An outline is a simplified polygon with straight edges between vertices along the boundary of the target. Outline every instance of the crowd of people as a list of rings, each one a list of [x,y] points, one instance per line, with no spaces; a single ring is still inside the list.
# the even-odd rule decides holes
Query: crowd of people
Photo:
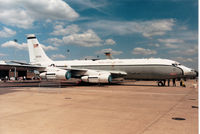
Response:
[[[176,78],[173,78],[172,81],[173,85],[172,83],[172,86],[176,87]],[[185,87],[185,84],[183,80],[181,78],[180,82],[180,86]],[[168,86],[170,86],[171,79],[168,79]]]

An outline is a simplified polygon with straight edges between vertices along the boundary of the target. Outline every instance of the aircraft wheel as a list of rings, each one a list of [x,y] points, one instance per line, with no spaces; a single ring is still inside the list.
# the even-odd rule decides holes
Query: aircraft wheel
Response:
[[[160,81],[158,82],[158,86],[164,86],[164,82]]]

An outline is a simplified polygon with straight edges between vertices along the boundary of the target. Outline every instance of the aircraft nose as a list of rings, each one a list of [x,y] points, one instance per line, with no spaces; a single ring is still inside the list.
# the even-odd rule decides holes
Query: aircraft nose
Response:
[[[198,74],[197,71],[196,71],[192,69],[185,71],[184,74],[186,77],[192,78],[197,77]]]
[[[186,67],[182,65],[180,66],[179,66],[183,71],[184,78],[185,77],[190,77],[190,78],[198,76],[197,75],[197,71],[196,71],[193,69]]]
[[[198,78],[198,71],[194,70],[196,78],[197,76]]]

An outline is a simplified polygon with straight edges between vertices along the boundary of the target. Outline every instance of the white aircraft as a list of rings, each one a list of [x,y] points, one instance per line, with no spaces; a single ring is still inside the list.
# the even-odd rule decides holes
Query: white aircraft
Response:
[[[41,66],[38,70],[40,73],[40,77],[44,79],[63,79],[67,80],[71,78],[79,78],[82,82],[93,83],[111,83],[114,81],[124,79],[134,79],[151,80],[155,80],[159,81],[158,85],[163,86],[166,79],[181,78],[191,76],[195,76],[196,72],[190,68],[186,67],[175,61],[166,59],[157,59],[153,58],[147,59],[115,59],[93,60],[77,60],[55,61],[51,60],[45,53],[34,34],[30,34],[27,36],[27,40],[29,51],[30,65]]]

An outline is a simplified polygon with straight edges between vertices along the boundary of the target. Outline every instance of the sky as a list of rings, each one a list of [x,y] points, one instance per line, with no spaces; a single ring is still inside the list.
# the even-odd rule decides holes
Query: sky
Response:
[[[124,59],[135,58],[161,58],[174,60],[194,69],[198,69],[198,0],[33,0],[29,1],[25,0],[0,0],[0,60],[13,60],[29,62],[29,57],[28,53],[26,35],[29,34],[35,34],[37,38],[42,45],[45,51],[50,58],[54,60],[66,60],[92,58],[96,58],[97,56],[102,59],[106,58],[104,55],[105,52],[110,52],[114,58]]]

